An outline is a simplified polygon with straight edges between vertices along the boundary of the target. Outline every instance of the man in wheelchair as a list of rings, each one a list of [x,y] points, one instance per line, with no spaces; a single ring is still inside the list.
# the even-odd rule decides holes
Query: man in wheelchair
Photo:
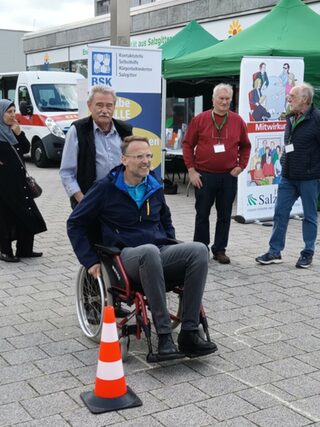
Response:
[[[125,138],[122,144],[122,164],[113,169],[108,175],[93,186],[69,217],[67,224],[68,235],[76,255],[81,263],[93,277],[97,278],[100,274],[100,260],[87,235],[87,226],[96,221],[100,221],[103,245],[121,248],[121,259],[128,276],[136,286],[141,286],[149,305],[158,338],[158,355],[174,358],[184,355],[192,357],[213,353],[218,349],[214,342],[203,339],[199,332],[199,313],[208,270],[208,251],[206,246],[199,242],[177,243],[169,209],[165,201],[163,187],[151,170],[152,152],[147,138],[136,136],[130,136]],[[178,336],[178,349],[172,338],[170,317],[166,306],[166,293],[178,285],[183,285],[183,300],[181,331]]]

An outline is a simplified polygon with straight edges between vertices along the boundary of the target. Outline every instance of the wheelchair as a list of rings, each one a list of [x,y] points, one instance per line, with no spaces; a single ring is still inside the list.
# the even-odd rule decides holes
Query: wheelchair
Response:
[[[146,358],[148,363],[170,360],[170,356],[159,355],[153,351],[151,328],[151,322],[148,315],[148,303],[144,294],[134,288],[126,273],[120,257],[121,250],[115,247],[107,247],[95,244],[95,248],[101,261],[101,277],[94,279],[84,267],[80,267],[76,284],[76,305],[78,320],[83,333],[89,338],[96,342],[100,342],[103,320],[102,314],[106,305],[111,305],[115,308],[116,322],[122,354],[123,361],[127,360],[130,342],[130,336],[134,335],[139,340],[143,332],[147,341],[148,351]],[[182,309],[183,288],[175,287],[171,292],[177,295],[178,299],[173,311],[168,307],[171,320],[172,331],[181,323]],[[211,341],[208,328],[208,324],[204,309],[201,304],[199,316],[199,331],[204,339]]]

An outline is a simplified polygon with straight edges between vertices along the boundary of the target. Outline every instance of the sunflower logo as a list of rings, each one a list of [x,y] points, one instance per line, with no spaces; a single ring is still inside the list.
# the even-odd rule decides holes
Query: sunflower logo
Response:
[[[238,33],[242,31],[242,28],[240,22],[239,24],[239,20],[234,20],[233,19],[232,24],[230,24],[228,32],[229,36],[228,36],[229,38],[234,36],[238,34]]]

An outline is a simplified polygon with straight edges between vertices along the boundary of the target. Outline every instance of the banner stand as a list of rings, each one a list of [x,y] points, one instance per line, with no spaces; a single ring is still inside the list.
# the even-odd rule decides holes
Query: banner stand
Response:
[[[284,152],[284,134],[288,109],[287,97],[292,87],[303,81],[304,73],[304,63],[303,58],[289,57],[278,57],[274,56],[264,57],[246,56],[242,58],[240,71],[239,106],[239,114],[246,123],[251,144],[251,153],[247,168],[239,175],[238,182],[237,210],[235,220],[240,223],[253,223],[258,220],[262,222],[272,220],[278,195],[278,185],[281,179],[281,173],[282,169],[281,158]],[[294,204],[290,217],[301,214],[303,210],[300,198]]]
[[[270,225],[265,223],[267,222],[273,222],[271,218],[270,220],[270,217],[257,219],[246,220],[243,216],[239,215],[235,215],[233,219],[237,222],[241,224],[250,224],[265,225]]]
[[[161,178],[164,179],[165,173],[165,165],[166,143],[166,113],[167,83],[166,79],[162,76],[162,90],[161,111]]]
[[[114,118],[120,120],[129,122],[133,127],[133,134],[138,136],[147,137],[153,154],[152,168],[159,179],[161,178],[162,156],[161,109],[161,83],[162,49],[147,49],[118,46],[100,46],[88,45],[88,90],[93,86],[102,84],[113,88],[117,94],[117,99]]]

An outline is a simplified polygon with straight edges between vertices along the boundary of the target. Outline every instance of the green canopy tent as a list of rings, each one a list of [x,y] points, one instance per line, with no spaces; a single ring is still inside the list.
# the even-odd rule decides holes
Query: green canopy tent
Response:
[[[168,41],[160,46],[162,50],[162,56],[163,62],[172,59],[177,58],[190,53],[195,52],[216,44],[219,42],[216,38],[207,31],[199,24],[193,20]]]
[[[187,25],[168,41],[159,47],[162,49],[162,66],[165,67],[166,61],[185,55],[189,53],[198,51],[210,46],[216,45],[219,41],[199,24],[195,21],[192,21]],[[173,126],[166,121],[166,98],[169,97],[177,96],[185,98],[198,95],[201,92],[205,92],[206,88],[204,88],[202,83],[198,86],[190,85],[189,81],[186,83],[179,81],[172,85],[170,81],[163,85],[162,100],[162,137],[163,149],[165,142],[165,128]],[[162,163],[162,165],[166,164],[166,171],[168,172],[170,162],[173,175],[174,177],[174,172],[185,172],[185,167],[182,158],[175,158]],[[162,166],[162,177],[164,173],[164,166]]]
[[[162,49],[162,66],[165,70],[165,65],[168,60],[172,60],[191,53],[199,51],[213,45],[217,44],[220,41],[207,31],[199,24],[193,20],[164,44],[159,47]],[[167,88],[167,96],[179,96],[184,97],[198,95],[199,89],[190,84],[190,82],[185,82],[179,81],[173,85],[168,81]]]
[[[300,0],[280,0],[278,4],[261,20],[239,34],[216,45],[184,56],[180,58],[164,61],[164,78],[172,80],[198,79],[206,77],[238,76],[240,72],[240,63],[243,56],[286,56],[303,57],[305,62],[305,80],[316,86],[319,86],[320,54],[319,42],[320,38],[320,16],[312,10]]]

